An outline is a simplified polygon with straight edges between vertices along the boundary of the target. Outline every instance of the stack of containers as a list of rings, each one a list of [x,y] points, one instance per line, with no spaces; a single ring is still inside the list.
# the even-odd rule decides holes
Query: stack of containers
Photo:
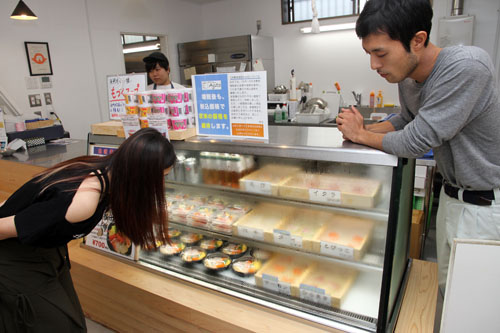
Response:
[[[135,93],[126,93],[124,94],[125,100],[125,110],[127,115],[138,115],[139,113],[138,99],[138,95]]]
[[[148,118],[147,118],[150,113],[151,115],[152,103],[152,91],[143,91],[145,92],[141,92],[137,93],[139,105],[139,120],[141,128],[144,128],[149,127]]]
[[[175,89],[167,90],[167,100],[169,112],[169,124],[174,131],[184,130],[195,126],[195,117],[192,96],[192,89],[188,88],[189,89]]]

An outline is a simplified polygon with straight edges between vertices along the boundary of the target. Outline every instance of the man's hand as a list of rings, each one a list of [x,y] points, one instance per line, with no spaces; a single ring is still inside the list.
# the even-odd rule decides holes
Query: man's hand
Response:
[[[338,129],[343,133],[343,138],[354,142],[359,143],[359,137],[364,130],[363,117],[357,109],[353,106],[349,108],[342,108],[341,110],[342,112],[338,114],[336,122],[338,126]]]

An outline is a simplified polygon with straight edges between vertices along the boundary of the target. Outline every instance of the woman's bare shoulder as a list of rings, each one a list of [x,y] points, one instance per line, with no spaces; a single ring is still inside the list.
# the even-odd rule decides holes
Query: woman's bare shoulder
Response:
[[[65,216],[66,220],[71,223],[76,223],[84,221],[91,217],[94,213],[99,203],[101,192],[101,185],[96,175],[85,178],[77,190],[71,204],[69,206]]]

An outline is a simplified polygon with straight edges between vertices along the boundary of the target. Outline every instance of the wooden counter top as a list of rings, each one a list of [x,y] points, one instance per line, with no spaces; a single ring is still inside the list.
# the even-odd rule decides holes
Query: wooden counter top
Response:
[[[158,332],[164,331],[215,332],[270,332],[274,331],[293,332],[341,332],[334,329],[295,317],[287,314],[174,278],[165,277],[128,264],[116,259],[79,246],[75,242],[70,248],[73,280],[83,308],[88,317],[110,328],[121,332],[138,331]],[[434,323],[437,291],[437,267],[435,263],[414,260],[397,325],[396,332],[432,332]]]

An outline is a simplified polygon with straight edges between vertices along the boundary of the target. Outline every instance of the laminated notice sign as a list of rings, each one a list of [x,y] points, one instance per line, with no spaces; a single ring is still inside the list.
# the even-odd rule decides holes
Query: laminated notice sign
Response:
[[[132,260],[138,260],[138,252],[135,245],[125,236],[118,231],[114,222],[113,216],[109,213],[105,213],[101,220],[91,232],[85,238],[85,245],[112,254]]]
[[[198,135],[223,136],[243,138],[268,139],[267,96],[267,86],[266,71],[260,72],[245,72],[192,75],[195,100],[195,109],[197,122],[196,126]]]

